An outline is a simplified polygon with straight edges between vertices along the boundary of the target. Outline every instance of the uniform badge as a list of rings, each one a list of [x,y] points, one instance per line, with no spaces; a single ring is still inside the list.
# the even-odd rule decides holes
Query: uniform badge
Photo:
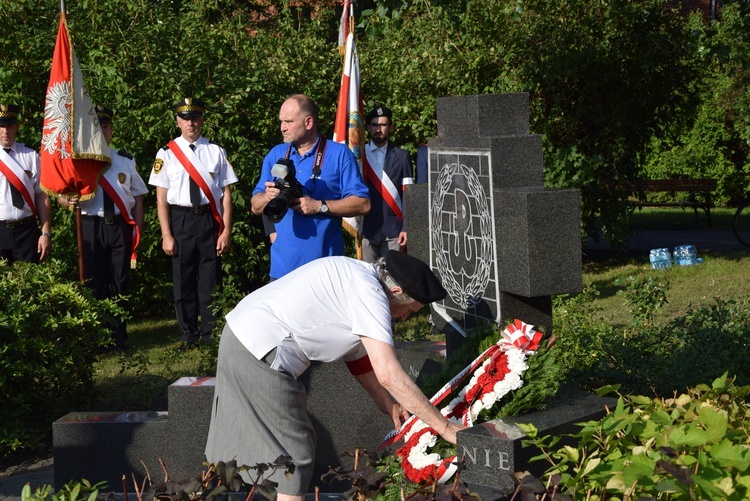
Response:
[[[126,174],[124,173],[118,173],[118,181],[120,184],[124,184],[126,182],[127,178]]]
[[[157,158],[154,163],[153,170],[155,174],[159,173],[163,167],[164,163],[163,159]]]

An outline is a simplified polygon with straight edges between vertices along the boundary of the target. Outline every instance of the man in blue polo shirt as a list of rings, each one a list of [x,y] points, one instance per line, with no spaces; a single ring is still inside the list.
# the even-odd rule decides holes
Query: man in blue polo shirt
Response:
[[[285,142],[272,148],[264,160],[260,177],[252,196],[252,212],[257,215],[263,214],[269,202],[277,197],[281,192],[274,181],[281,171],[277,165],[293,172],[294,176],[287,175],[286,180],[295,177],[299,184],[298,193],[290,200],[288,211],[275,223],[276,239],[271,247],[271,279],[278,279],[295,269],[317,258],[344,254],[344,241],[341,228],[342,218],[367,214],[370,209],[369,193],[361,175],[356,159],[346,145],[327,140],[318,132],[318,109],[312,99],[305,95],[296,94],[291,96],[282,104],[279,115],[280,128]]]

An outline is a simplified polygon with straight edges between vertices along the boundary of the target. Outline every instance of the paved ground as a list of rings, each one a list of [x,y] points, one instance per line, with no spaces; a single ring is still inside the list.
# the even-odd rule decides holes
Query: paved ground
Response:
[[[20,501],[22,488],[26,483],[30,483],[32,492],[38,487],[54,484],[54,474],[52,458],[45,458],[36,461],[26,469],[20,472],[4,477],[0,477],[0,501]]]
[[[676,246],[690,244],[695,246],[699,256],[703,256],[718,252],[744,252],[750,254],[750,249],[743,246],[737,241],[731,231],[697,230],[685,231],[651,231],[632,236],[628,243],[628,250],[632,253],[637,255],[643,253],[644,264],[648,262],[648,253],[650,249],[665,247],[672,249]],[[44,485],[52,485],[54,481],[54,474],[52,458],[42,458],[25,467],[23,465],[15,470],[6,471],[4,476],[0,476],[0,501],[20,501],[21,490],[27,482],[31,483],[32,489]],[[610,248],[606,243],[587,240],[584,244],[584,252],[591,251],[605,251]]]

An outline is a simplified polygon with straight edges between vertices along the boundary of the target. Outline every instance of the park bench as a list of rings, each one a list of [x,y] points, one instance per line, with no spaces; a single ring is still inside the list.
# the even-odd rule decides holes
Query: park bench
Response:
[[[702,209],[706,215],[708,225],[712,226],[710,209],[713,205],[711,198],[711,193],[716,190],[717,184],[716,179],[659,179],[655,180],[640,180],[630,184],[628,188],[633,195],[628,202],[639,207],[671,207],[692,208],[695,214],[696,224],[698,224],[699,218],[698,209]],[[674,195],[683,191],[688,194],[687,198],[672,201],[650,200],[646,194],[651,193],[670,193]]]

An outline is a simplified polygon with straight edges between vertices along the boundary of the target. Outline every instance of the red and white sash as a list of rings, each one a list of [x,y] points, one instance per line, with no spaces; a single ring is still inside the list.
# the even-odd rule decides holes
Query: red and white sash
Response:
[[[201,189],[208,199],[213,216],[219,225],[219,235],[224,231],[224,225],[222,215],[222,209],[220,202],[222,193],[221,190],[215,187],[208,170],[192,149],[186,147],[182,147],[173,140],[167,145],[178,160],[183,166],[189,175]]]
[[[34,189],[33,183],[20,164],[7,153],[4,149],[0,148],[0,171],[8,180],[22,195],[26,203],[31,209],[33,214],[36,216],[37,212],[35,204]]]
[[[117,207],[124,220],[133,227],[133,236],[131,248],[131,267],[135,269],[135,264],[137,260],[136,250],[140,240],[140,231],[136,222],[132,216],[125,202],[127,195],[122,185],[118,181],[110,182],[106,175],[111,172],[108,170],[99,178],[99,183],[102,188],[112,200]],[[112,172],[116,179],[117,174]]]
[[[384,170],[386,160],[384,158],[383,166],[376,168],[371,166],[365,155],[363,159],[363,170],[366,178],[375,188],[381,195],[383,199],[398,217],[400,221],[403,221],[403,214],[401,198],[395,185]]]

